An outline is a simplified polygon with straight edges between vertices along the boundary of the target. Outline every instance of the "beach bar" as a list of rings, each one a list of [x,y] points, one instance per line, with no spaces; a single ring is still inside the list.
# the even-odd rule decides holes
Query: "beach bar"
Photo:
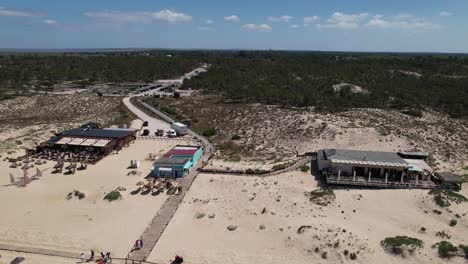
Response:
[[[137,130],[128,128],[124,129],[116,128],[87,128],[76,128],[56,133],[54,137],[38,146],[36,151],[40,152],[46,149],[54,149],[62,151],[79,152],[91,152],[106,155],[115,150],[119,150],[128,145],[136,139],[136,134]]]
[[[169,151],[162,157],[156,160],[153,166],[153,176],[156,178],[179,178],[183,177],[189,173],[191,167],[195,166],[203,155],[203,151],[202,147],[198,146],[177,145]]]
[[[412,157],[412,159],[404,159],[397,153],[390,152],[370,151],[339,149],[324,149],[317,152],[317,160],[318,168],[325,178],[327,183],[331,185],[340,185],[361,186],[385,188],[415,188],[430,189],[436,187],[435,183],[431,181],[432,173],[429,167],[425,162],[424,157],[405,155],[406,158]]]

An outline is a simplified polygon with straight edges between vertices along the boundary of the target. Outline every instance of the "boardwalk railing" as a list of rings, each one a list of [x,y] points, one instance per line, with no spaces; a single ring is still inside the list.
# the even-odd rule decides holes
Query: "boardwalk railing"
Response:
[[[385,182],[385,180],[381,179],[372,179],[369,181],[367,177],[362,176],[358,176],[354,179],[353,177],[345,176],[327,175],[326,178],[328,184],[345,185],[361,186],[374,187],[384,188],[405,189],[417,188],[422,189],[432,189],[436,187],[436,186],[433,182],[425,180],[413,181],[398,182],[390,181]]]

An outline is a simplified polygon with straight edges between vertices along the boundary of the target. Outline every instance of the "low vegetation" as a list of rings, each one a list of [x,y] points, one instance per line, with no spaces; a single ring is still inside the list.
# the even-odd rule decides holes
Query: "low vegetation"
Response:
[[[310,169],[311,168],[307,165],[303,165],[299,167],[300,171],[304,172],[308,172]]]
[[[381,244],[384,249],[388,250],[394,254],[400,255],[405,253],[407,250],[409,253],[413,253],[416,249],[424,247],[423,246],[423,242],[419,239],[406,236],[398,236],[394,237],[388,237],[381,241]]]
[[[458,248],[451,243],[447,241],[442,241],[437,244],[438,249],[438,253],[440,257],[445,258],[449,258],[455,256],[458,251]]]
[[[449,224],[452,228],[453,227],[457,225],[457,220],[453,219],[449,222]]]
[[[66,200],[70,200],[74,197],[78,198],[80,200],[85,198],[85,194],[77,190],[74,190],[74,191],[67,194],[66,199]]]
[[[120,199],[121,199],[122,196],[120,192],[115,190],[116,191],[111,191],[111,192],[105,195],[104,200],[106,200],[110,202]]]
[[[448,207],[452,204],[449,202],[455,202],[453,203],[459,204],[463,202],[468,202],[468,199],[464,196],[458,193],[448,190],[434,190],[436,189],[429,191],[429,195],[434,195],[434,199],[435,203],[441,207]]]
[[[319,189],[309,192],[305,192],[305,195],[310,198],[308,199],[312,202],[318,205],[325,206],[329,205],[330,204],[334,201],[336,197],[335,194],[332,189]]]

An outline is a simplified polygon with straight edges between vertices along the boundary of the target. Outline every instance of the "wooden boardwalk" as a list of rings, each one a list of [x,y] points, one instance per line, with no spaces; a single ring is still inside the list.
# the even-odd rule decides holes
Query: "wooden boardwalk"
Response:
[[[162,235],[165,229],[174,215],[184,198],[186,193],[195,179],[198,174],[198,168],[202,166],[206,161],[207,160],[200,161],[198,166],[192,168],[191,172],[182,179],[179,185],[182,187],[182,192],[178,195],[170,195],[161,208],[154,217],[146,229],[140,237],[143,241],[143,247],[140,249],[129,253],[127,257],[130,259],[141,261],[145,261],[150,254]]]

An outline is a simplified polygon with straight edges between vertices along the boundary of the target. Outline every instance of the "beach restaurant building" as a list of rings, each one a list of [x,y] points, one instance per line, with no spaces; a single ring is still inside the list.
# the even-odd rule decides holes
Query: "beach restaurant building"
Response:
[[[318,168],[322,173],[328,184],[335,185],[346,185],[363,186],[387,188],[434,188],[436,184],[431,181],[432,171],[424,160],[428,157],[420,153],[401,153],[373,151],[349,150],[345,149],[324,149],[317,152],[317,160]]]
[[[156,178],[179,178],[183,177],[189,173],[190,168],[197,164],[203,154],[203,149],[199,146],[192,146],[178,145],[166,153],[163,157],[157,159],[153,165],[153,176]]]
[[[38,151],[48,148],[75,152],[80,152],[84,151],[104,154],[108,154],[114,150],[120,150],[120,149],[136,139],[136,134],[137,130],[129,128],[122,129],[116,128],[90,128],[76,128],[63,131],[58,133],[48,141],[38,146]]]

